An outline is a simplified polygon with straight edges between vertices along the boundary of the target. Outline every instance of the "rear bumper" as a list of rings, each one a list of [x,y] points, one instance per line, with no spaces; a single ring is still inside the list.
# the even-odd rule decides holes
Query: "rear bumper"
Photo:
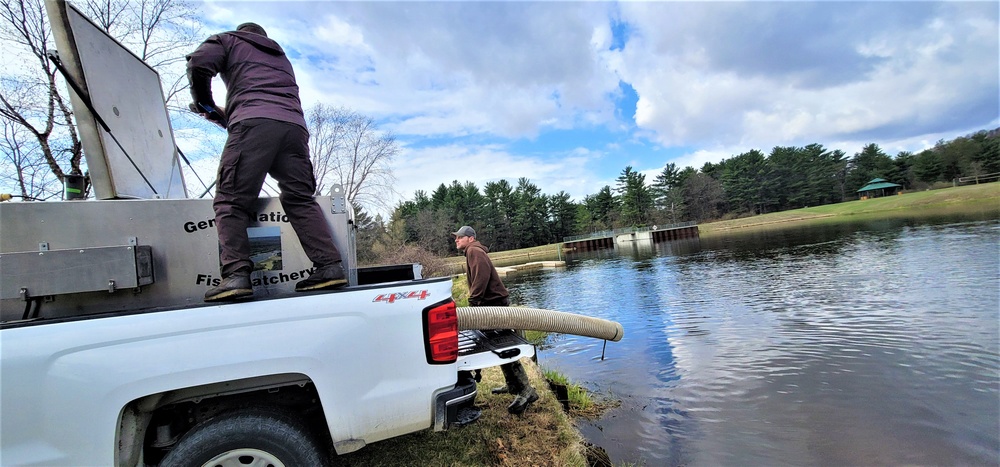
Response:
[[[433,431],[443,431],[448,429],[450,425],[457,422],[459,410],[465,407],[472,407],[474,403],[477,392],[476,381],[469,375],[464,377],[460,376],[460,379],[453,389],[438,394],[435,399],[434,410],[434,420]],[[459,375],[465,374],[464,372]]]

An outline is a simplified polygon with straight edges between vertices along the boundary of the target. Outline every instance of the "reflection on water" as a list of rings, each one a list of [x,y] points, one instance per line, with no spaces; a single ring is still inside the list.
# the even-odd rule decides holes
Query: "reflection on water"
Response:
[[[682,243],[636,245],[630,249],[571,257],[567,268],[507,279],[515,303],[617,320],[627,331],[621,343],[608,343],[606,360],[600,361],[602,341],[574,336],[555,336],[552,348],[540,351],[539,362],[600,393],[610,393],[623,404],[596,421],[581,423],[581,431],[592,442],[605,448],[615,462],[635,462],[647,465],[727,465],[1000,464],[1000,222],[992,220],[930,224],[896,221],[769,232]]]

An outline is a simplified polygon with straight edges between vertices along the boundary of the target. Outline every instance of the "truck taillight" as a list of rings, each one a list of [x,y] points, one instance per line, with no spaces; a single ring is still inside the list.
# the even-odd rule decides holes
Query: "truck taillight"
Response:
[[[458,330],[456,308],[454,301],[449,300],[424,309],[424,326],[426,341],[427,362],[431,364],[447,364],[455,362],[458,356]]]

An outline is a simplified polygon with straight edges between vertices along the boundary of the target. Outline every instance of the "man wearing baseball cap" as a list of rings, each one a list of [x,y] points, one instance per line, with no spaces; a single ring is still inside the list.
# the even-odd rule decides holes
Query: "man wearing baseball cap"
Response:
[[[487,248],[476,240],[476,231],[470,226],[463,226],[451,234],[455,239],[456,247],[466,255],[466,276],[469,287],[469,306],[509,306],[509,294],[489,257]],[[508,412],[515,414],[523,414],[527,407],[538,399],[538,395],[531,385],[525,370],[518,360],[500,366],[505,378],[506,386],[492,389],[494,394],[509,393],[516,395],[513,401],[508,407]]]

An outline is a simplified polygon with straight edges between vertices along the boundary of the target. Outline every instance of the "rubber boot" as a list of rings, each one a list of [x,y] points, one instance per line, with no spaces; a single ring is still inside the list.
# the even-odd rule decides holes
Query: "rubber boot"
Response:
[[[529,378],[520,362],[513,362],[509,364],[511,374],[516,378],[512,381],[508,381],[508,388],[517,391],[514,400],[508,407],[508,412],[512,414],[520,414],[524,412],[528,406],[537,400],[539,396],[530,384]]]
[[[515,394],[520,391],[511,391],[511,387],[516,387],[516,376],[512,373],[510,364],[504,364],[500,367],[503,374],[506,384],[503,386],[491,388],[491,394],[502,394],[511,393]],[[512,386],[511,382],[515,382],[513,386]]]

